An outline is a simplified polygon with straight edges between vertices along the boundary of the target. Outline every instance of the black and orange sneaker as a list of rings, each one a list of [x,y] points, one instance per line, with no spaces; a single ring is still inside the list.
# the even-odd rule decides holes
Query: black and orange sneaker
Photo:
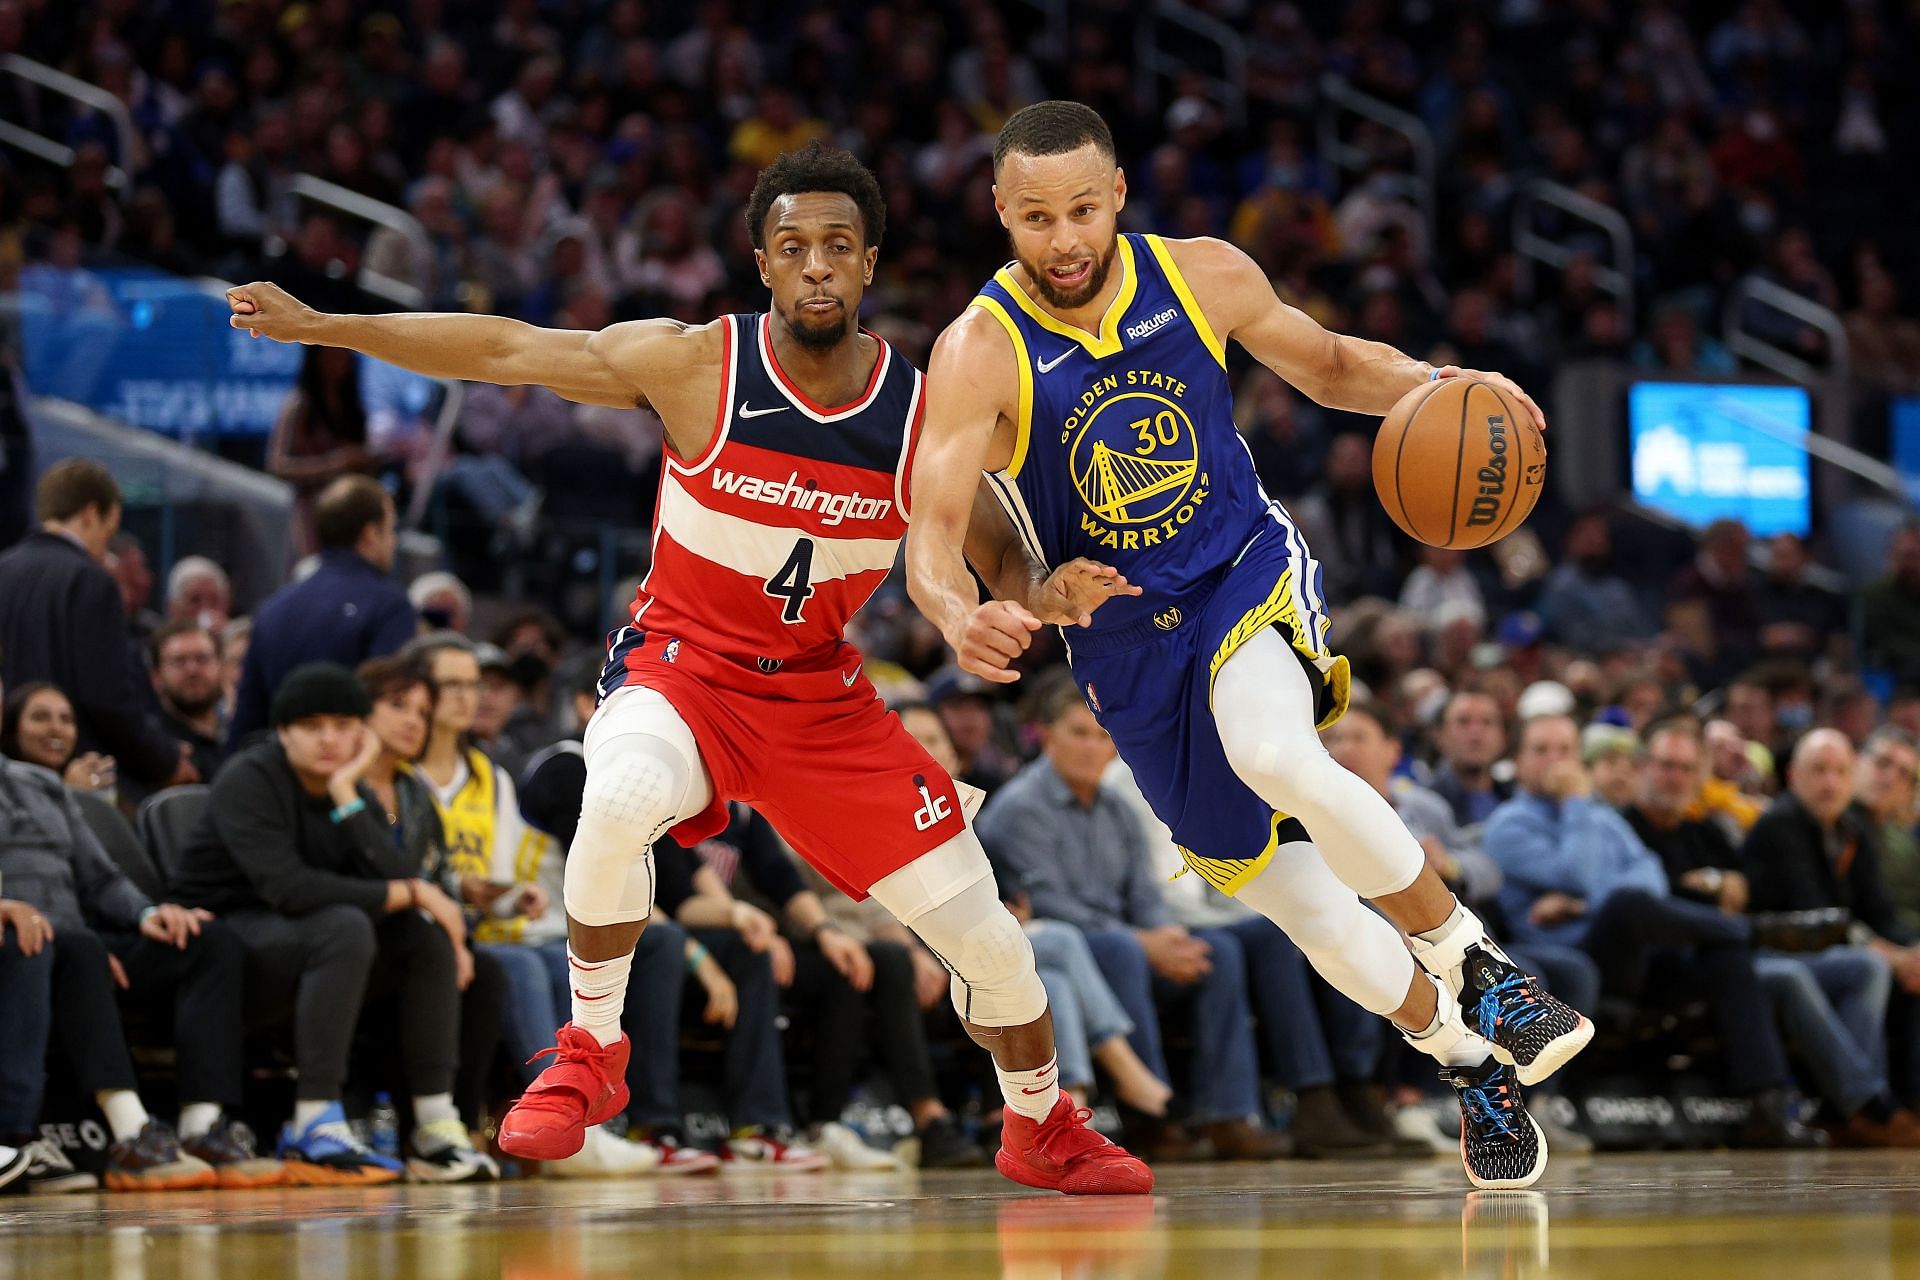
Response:
[[[1147,1165],[1088,1126],[1093,1112],[1078,1106],[1063,1092],[1045,1121],[1036,1122],[1009,1107],[1004,1112],[1001,1147],[995,1158],[996,1167],[1008,1178],[1024,1185],[1076,1195],[1144,1194],[1152,1190],[1155,1178]]]
[[[1492,1045],[1495,1057],[1513,1068],[1520,1083],[1530,1086],[1541,1083],[1582,1050],[1591,1041],[1595,1028],[1590,1020],[1546,991],[1535,977],[1518,968],[1495,948],[1469,946],[1464,959],[1465,987],[1462,1004],[1471,1010],[1477,1032]],[[1470,1006],[1470,993],[1477,993]]]
[[[1526,1188],[1536,1181],[1546,1169],[1548,1154],[1546,1139],[1526,1108],[1513,1068],[1491,1057],[1479,1067],[1448,1067],[1439,1076],[1457,1091],[1462,1111],[1461,1153],[1467,1176],[1474,1186],[1483,1190]]]
[[[185,1152],[171,1127],[157,1120],[149,1120],[136,1137],[115,1142],[109,1150],[104,1179],[106,1189],[113,1191],[143,1191],[207,1189],[217,1185],[217,1174],[207,1162]]]
[[[285,1181],[292,1185],[317,1186],[377,1185],[399,1181],[406,1171],[400,1161],[375,1152],[359,1140],[348,1123],[340,1104],[335,1102],[304,1129],[296,1132],[291,1121],[283,1128],[276,1153],[285,1166]]]
[[[280,1161],[257,1153],[255,1136],[248,1126],[223,1115],[208,1131],[183,1143],[184,1151],[213,1167],[219,1188],[244,1189],[280,1186],[287,1182],[286,1166]]]

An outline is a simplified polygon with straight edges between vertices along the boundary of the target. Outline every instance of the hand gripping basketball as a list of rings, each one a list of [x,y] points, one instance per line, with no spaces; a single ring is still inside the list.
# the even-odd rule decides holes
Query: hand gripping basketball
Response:
[[[963,670],[994,683],[1011,683],[1019,679],[1019,673],[1009,669],[1009,664],[1030,646],[1032,636],[1044,623],[1021,605],[1005,600],[991,600],[978,606],[969,617],[955,648],[959,664]]]
[[[318,313],[271,282],[255,282],[228,289],[227,298],[233,313],[229,320],[232,327],[246,330],[254,337],[266,337],[277,342],[299,342],[305,340]]]

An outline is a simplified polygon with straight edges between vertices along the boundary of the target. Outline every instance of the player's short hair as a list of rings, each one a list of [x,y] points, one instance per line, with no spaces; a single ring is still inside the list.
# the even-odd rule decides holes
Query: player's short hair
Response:
[[[323,549],[353,549],[368,526],[381,523],[391,502],[390,495],[378,481],[368,476],[346,476],[332,482],[321,493],[315,503],[314,516],[317,541]]]
[[[122,506],[121,492],[111,473],[101,464],[90,459],[68,458],[55,464],[42,475],[36,490],[36,512],[39,522],[66,521],[76,518],[89,508],[97,508],[103,517]]]
[[[850,151],[816,142],[800,149],[783,153],[759,172],[748,202],[746,218],[752,244],[757,251],[765,249],[766,221],[775,200],[785,195],[808,193],[841,193],[853,200],[861,217],[863,246],[876,249],[883,241],[886,223],[886,206],[877,178]]]
[[[1014,153],[1033,156],[1050,156],[1072,153],[1092,142],[1109,162],[1118,158],[1111,131],[1098,112],[1081,103],[1067,100],[1046,100],[1023,108],[1008,119],[997,137],[993,154],[993,169],[997,176],[1005,157]]]

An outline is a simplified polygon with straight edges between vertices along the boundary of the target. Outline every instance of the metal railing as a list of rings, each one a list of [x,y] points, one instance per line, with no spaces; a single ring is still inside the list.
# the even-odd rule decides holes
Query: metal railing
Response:
[[[1845,384],[1851,373],[1850,347],[1844,324],[1834,311],[1759,275],[1751,274],[1740,279],[1729,293],[1723,314],[1724,345],[1733,354],[1796,381],[1813,385],[1833,380]],[[1751,306],[1776,313],[1819,331],[1827,344],[1829,360],[1824,369],[1748,330],[1744,325]]]
[[[465,383],[457,380],[441,379],[444,390],[440,409],[437,415],[425,465],[412,490],[404,522],[408,530],[419,530],[425,520],[437,483],[452,449],[452,437],[459,420],[465,397]]]
[[[342,186],[307,174],[294,175],[288,186],[290,194],[395,232],[406,240],[416,273],[415,280],[401,280],[363,266],[356,281],[360,288],[410,310],[423,308],[429,298],[432,245],[422,224],[407,211],[363,195]]]
[[[128,185],[128,170],[135,164],[140,149],[140,139],[126,106],[110,92],[45,64],[14,54],[0,55],[0,72],[65,98],[106,116],[113,126],[118,143],[117,163],[109,166],[106,177],[109,187],[123,195]],[[71,165],[75,151],[65,144],[10,122],[1,122],[0,143],[62,166]]]
[[[1200,73],[1214,92],[1233,127],[1243,127],[1247,117],[1247,53],[1245,40],[1230,25],[1175,0],[1158,0],[1142,7],[1136,27],[1135,87],[1141,102],[1160,102],[1159,80],[1197,71],[1190,61],[1162,48],[1162,23],[1218,48],[1221,74]]]
[[[1630,223],[1620,212],[1565,185],[1544,179],[1533,179],[1522,184],[1513,209],[1513,241],[1516,258],[1516,287],[1521,300],[1533,298],[1535,263],[1565,270],[1581,253],[1568,239],[1557,239],[1539,230],[1534,217],[1541,208],[1553,209],[1581,223],[1598,229],[1607,237],[1611,260],[1595,266],[1594,285],[1613,296],[1619,309],[1623,332],[1632,332],[1634,316],[1635,247]]]
[[[1420,212],[1430,246],[1436,229],[1437,200],[1436,195],[1437,151],[1431,132],[1421,119],[1359,90],[1337,75],[1323,75],[1320,85],[1322,103],[1317,125],[1319,155],[1338,175],[1355,175],[1367,172],[1380,158],[1376,152],[1344,138],[1341,128],[1346,118],[1357,118],[1378,126],[1404,139],[1414,171],[1395,183]]]

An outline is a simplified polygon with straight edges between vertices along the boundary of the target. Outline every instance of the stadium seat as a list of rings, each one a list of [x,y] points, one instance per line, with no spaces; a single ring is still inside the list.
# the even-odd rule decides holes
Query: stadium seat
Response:
[[[165,896],[163,876],[132,826],[118,809],[97,793],[83,791],[71,791],[88,827],[120,869],[151,901],[162,901]]]
[[[194,825],[205,808],[210,788],[203,784],[189,784],[161,791],[144,802],[139,812],[139,827],[141,839],[164,878],[178,873],[180,858]]]

